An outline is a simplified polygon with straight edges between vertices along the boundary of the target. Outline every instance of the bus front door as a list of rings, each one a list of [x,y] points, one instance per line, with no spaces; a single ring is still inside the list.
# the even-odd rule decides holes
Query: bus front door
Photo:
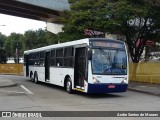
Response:
[[[86,78],[86,51],[87,51],[86,47],[81,47],[83,48],[76,48],[75,51],[75,61],[74,65],[75,63],[74,68],[74,85],[76,88],[80,88],[83,89],[84,87],[84,81]]]
[[[50,65],[50,51],[48,52],[47,50],[45,57],[45,81],[48,82],[49,82],[50,78],[49,75],[50,77],[50,69],[49,71]]]

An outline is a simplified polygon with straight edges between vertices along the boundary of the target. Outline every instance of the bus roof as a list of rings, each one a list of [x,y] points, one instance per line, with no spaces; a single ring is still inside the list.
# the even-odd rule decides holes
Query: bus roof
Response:
[[[94,40],[92,41],[97,40],[104,40],[111,41],[115,42],[124,43],[124,42],[117,40],[110,39],[104,38],[84,38],[86,39],[82,39],[68,42],[57,44],[55,44],[51,45],[42,47],[30,50],[24,51],[25,54],[29,53],[27,54],[34,52],[43,51],[47,50],[46,51],[54,48],[71,46],[83,44],[88,44],[89,46],[89,40]]]

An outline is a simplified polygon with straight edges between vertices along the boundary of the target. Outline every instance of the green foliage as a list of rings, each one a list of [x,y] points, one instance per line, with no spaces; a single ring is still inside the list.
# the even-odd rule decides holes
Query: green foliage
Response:
[[[6,41],[6,36],[0,33],[0,48],[3,48],[4,47],[5,39]]]
[[[22,34],[12,33],[11,32],[10,36],[8,36],[5,42],[5,48],[6,52],[9,57],[11,56],[15,56],[16,48],[19,48],[17,49],[22,50],[23,46],[23,35]],[[19,54],[21,55],[24,53],[21,51],[19,51]]]
[[[103,32],[105,31],[106,25],[106,11],[105,6],[107,5],[107,1],[105,0],[83,0],[79,1],[75,0],[69,0],[71,4],[71,15],[69,21],[67,25],[67,27],[70,26],[70,28],[79,32],[84,33],[84,30],[87,29],[95,30],[99,30]]]
[[[18,49],[18,52],[19,56],[23,56],[23,52],[26,50],[32,49],[45,46],[48,45],[55,44],[56,42],[56,35],[52,33],[48,32],[45,30],[40,29],[35,31],[31,30],[26,31],[24,34],[12,33],[8,36],[2,35],[0,32],[0,63],[5,63],[6,59],[6,57],[15,57],[16,55],[16,49]]]
[[[55,36],[53,33],[50,33],[44,30],[40,29],[39,30],[33,31],[34,30],[29,30],[24,33],[25,48],[25,50],[32,49],[45,46],[47,45],[54,44],[54,40]]]
[[[4,49],[0,49],[0,64],[3,64],[7,62],[7,58],[6,51]]]
[[[68,32],[61,32],[56,35],[56,43],[61,43],[70,41],[77,40],[85,37],[84,36],[83,34],[76,31],[71,31],[73,32],[66,31]]]
[[[85,37],[83,32],[87,29],[89,29],[95,31],[100,31],[106,33],[121,34],[125,36],[126,38],[126,42],[128,46],[133,63],[134,62],[139,62],[140,57],[146,44],[147,39],[148,40],[156,40],[158,33],[159,35],[160,29],[159,31],[160,25],[160,8],[158,0],[152,0],[156,4],[150,4],[152,3],[146,0],[93,0],[69,0],[70,5],[71,3],[70,17],[67,24],[63,27],[64,33],[60,33],[63,34],[67,34],[72,36],[76,36],[77,32],[78,34],[82,34],[78,36]],[[90,37],[96,37],[94,35]],[[137,45],[138,41],[140,43]]]
[[[53,33],[46,31],[45,32],[44,38],[46,41],[46,45],[56,44],[57,43],[56,39],[56,35]]]
[[[110,14],[114,15],[110,18],[111,21],[115,21],[115,23],[113,23],[119,27],[114,26],[116,27],[111,31],[116,31],[116,29],[120,29],[119,30],[118,32],[126,36],[126,42],[127,42],[131,57],[133,62],[139,62],[140,57],[146,44],[146,41],[149,40],[156,40],[156,38],[160,31],[159,32],[160,24],[160,12],[159,14],[160,7],[156,6],[151,5],[153,4],[149,4],[140,0],[141,1],[125,0],[119,0],[110,4],[114,10],[110,10]],[[138,41],[140,43],[137,45]]]
[[[0,33],[0,63],[3,64],[1,63],[6,63],[6,51],[4,49],[5,41],[7,37],[4,35]]]

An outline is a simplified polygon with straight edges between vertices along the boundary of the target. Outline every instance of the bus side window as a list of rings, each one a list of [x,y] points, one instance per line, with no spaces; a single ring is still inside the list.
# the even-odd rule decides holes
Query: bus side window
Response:
[[[40,66],[44,66],[44,59],[45,55],[44,57],[44,51],[42,52],[40,52]]]
[[[56,66],[61,67],[59,66],[63,66],[63,48],[59,48],[61,49],[57,49],[56,52]]]
[[[55,50],[51,50],[51,66],[55,66]]]
[[[34,65],[35,59],[35,53],[31,53],[30,55],[29,53],[29,65]]]
[[[66,47],[64,50],[64,66],[67,67],[73,67],[73,49],[74,51],[73,47]]]
[[[34,65],[38,65],[36,66],[40,65],[40,59],[39,61],[40,55],[38,51],[36,54],[35,52],[35,61]]]

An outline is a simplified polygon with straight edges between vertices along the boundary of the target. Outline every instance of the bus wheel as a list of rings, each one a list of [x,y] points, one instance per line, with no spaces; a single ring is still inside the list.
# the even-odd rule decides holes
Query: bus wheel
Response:
[[[34,77],[34,81],[37,85],[39,83],[38,78],[38,77],[37,73],[35,73]]]
[[[70,79],[71,78],[68,78],[66,84],[66,89],[68,93],[72,94],[73,92],[72,87],[72,83]]]
[[[33,83],[34,81],[34,77],[32,72],[31,71],[30,78]]]

